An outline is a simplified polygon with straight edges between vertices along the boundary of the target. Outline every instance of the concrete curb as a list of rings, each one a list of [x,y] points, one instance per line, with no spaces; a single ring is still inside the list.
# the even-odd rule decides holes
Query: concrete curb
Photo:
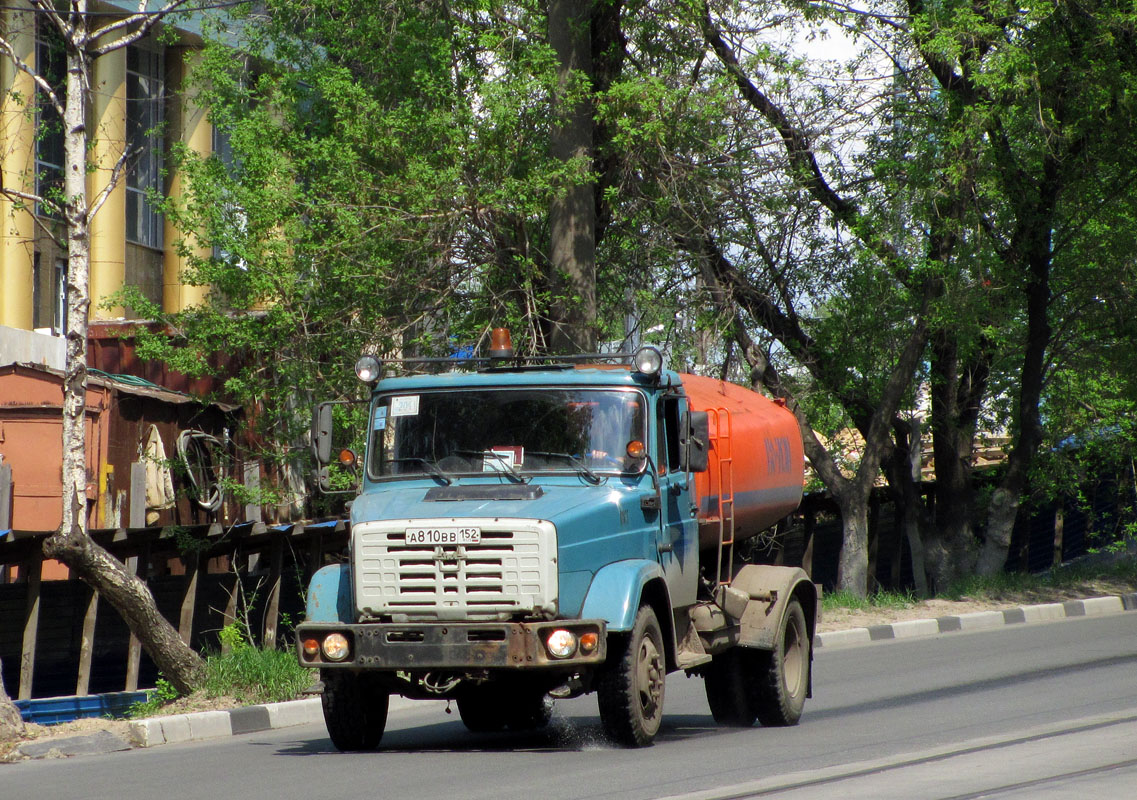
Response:
[[[149,718],[132,722],[130,726],[134,746],[145,747],[205,740],[323,722],[323,716],[320,697],[299,700],[261,705],[256,705],[222,711],[200,712]],[[425,702],[408,700],[399,696],[391,696],[389,713],[394,714],[413,708],[422,708]]]
[[[957,632],[993,629],[1018,624],[1052,621],[1076,617],[1103,616],[1137,609],[1137,592],[1118,596],[1107,596],[1006,609],[907,621],[821,633],[815,636],[814,648],[831,649],[887,641]]]
[[[107,732],[52,741],[26,743],[15,750],[20,757],[30,759],[112,752],[127,749],[207,740],[307,724],[323,723],[321,700],[316,697],[296,701],[250,706],[224,711],[211,711],[150,718],[131,722],[131,743]],[[1137,610],[1137,592],[1119,596],[1108,596],[929,619],[908,620],[895,623],[822,633],[815,636],[815,648],[831,649],[956,632],[992,629],[1018,624],[1038,623],[1077,617],[1102,616]],[[394,714],[414,708],[422,709],[425,703],[394,696],[390,699],[390,713]],[[445,701],[424,701],[440,705]]]

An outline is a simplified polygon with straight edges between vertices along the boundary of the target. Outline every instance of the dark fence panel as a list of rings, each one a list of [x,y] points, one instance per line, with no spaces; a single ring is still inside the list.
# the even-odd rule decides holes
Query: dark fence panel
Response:
[[[343,557],[348,529],[342,519],[268,527],[259,523],[224,529],[215,524],[196,528],[95,531],[93,537],[123,561],[138,559],[161,614],[177,628],[188,624],[190,645],[201,653],[220,650],[219,630],[235,620],[256,644],[288,645],[292,626],[302,618],[304,592],[311,574],[322,565]],[[154,686],[159,674],[153,662],[144,652],[138,657],[136,681],[131,679],[130,632],[118,613],[101,597],[95,612],[89,669],[84,669],[81,654],[91,590],[79,580],[30,581],[45,533],[15,532],[0,536],[0,566],[14,568],[19,575],[14,582],[0,583],[0,657],[4,684],[10,696],[32,698],[71,695],[83,684],[91,694]],[[193,563],[200,563],[195,582],[191,580]],[[38,603],[38,616],[28,612]],[[181,553],[189,545],[190,555]]]

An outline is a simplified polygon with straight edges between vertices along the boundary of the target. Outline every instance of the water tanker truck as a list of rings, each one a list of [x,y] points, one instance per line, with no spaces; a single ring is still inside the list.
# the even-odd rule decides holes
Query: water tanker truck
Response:
[[[568,357],[523,363],[513,358],[506,331],[496,329],[488,358],[472,360],[476,369],[385,377],[379,360],[363,356],[356,371],[371,387],[365,453],[341,453],[343,462],[358,462],[360,487],[350,506],[349,560],[321,568],[312,579],[297,639],[300,664],[320,670],[324,717],[333,745],[340,750],[373,750],[383,736],[390,696],[454,700],[463,723],[472,731],[533,730],[549,722],[552,700],[596,692],[603,728],[614,741],[631,747],[650,745],[661,727],[667,673],[680,670],[703,677],[711,713],[719,725],[796,725],[811,690],[811,665],[818,600],[815,586],[801,569],[746,562],[744,543],[789,515],[801,500],[804,450],[791,412],[754,392],[722,381],[666,370],[659,352],[650,346],[625,357]],[[313,450],[325,476],[332,459],[332,405],[322,403],[313,414]]]

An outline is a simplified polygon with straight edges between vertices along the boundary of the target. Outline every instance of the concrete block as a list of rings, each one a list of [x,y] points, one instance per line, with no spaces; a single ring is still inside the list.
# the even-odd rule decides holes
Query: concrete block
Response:
[[[1117,596],[1108,596],[1104,597],[1089,598],[1081,601],[1083,605],[1086,616],[1090,616],[1107,615],[1121,612],[1125,610],[1123,602],[1121,598]]]
[[[188,719],[191,740],[201,740],[232,736],[232,730],[228,711],[211,711],[207,712],[200,712],[186,715]]]
[[[959,615],[961,630],[966,631],[982,630],[1005,626],[1005,621],[1002,612],[998,611],[990,611],[988,612],[977,612]]]
[[[188,715],[184,714],[166,716],[159,719],[162,729],[162,736],[165,743],[172,744],[190,741],[192,737]]]
[[[314,723],[323,721],[323,716],[320,697],[265,705],[268,714],[269,724],[272,729]]]
[[[1023,607],[1022,609],[1026,622],[1035,622],[1059,620],[1066,618],[1065,609],[1063,603],[1050,603]]]
[[[847,630],[827,632],[819,634],[815,637],[815,646],[823,646],[827,648],[866,644],[872,642],[868,628],[856,628]]]
[[[923,636],[935,635],[940,633],[939,623],[934,619],[919,619],[893,623],[892,626],[895,638],[899,639]]]
[[[165,744],[166,742],[163,731],[162,720],[157,718],[134,721],[130,724],[131,738],[141,747],[150,747]]]

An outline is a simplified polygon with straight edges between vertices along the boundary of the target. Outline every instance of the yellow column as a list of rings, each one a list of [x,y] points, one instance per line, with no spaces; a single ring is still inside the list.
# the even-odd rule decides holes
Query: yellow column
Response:
[[[34,226],[30,203],[23,203],[0,196],[0,325],[30,330],[33,324],[33,298]],[[27,73],[17,71],[8,55],[0,55],[0,166],[4,186],[28,193],[34,192],[34,117],[29,112],[35,86]],[[17,55],[30,66],[34,67],[35,43],[34,18],[26,0],[18,0],[3,7],[0,28]]]
[[[193,95],[185,93],[188,75],[198,57],[197,51],[190,48],[169,48],[166,52],[167,66],[167,86],[174,99],[169,108],[169,129],[173,141],[181,141],[189,151],[205,157],[212,151],[212,128],[205,109],[197,104]],[[179,230],[166,218],[164,231],[163,310],[174,313],[204,302],[210,287],[189,285],[183,281],[182,275],[187,266],[187,257],[180,254],[178,246],[179,239],[195,256],[208,257],[210,248],[198,243],[192,232]],[[187,178],[176,165],[170,164],[169,196],[176,202],[182,201]]]
[[[113,169],[126,148],[126,48],[121,48],[95,59],[92,99],[91,160],[95,168],[87,177],[88,202],[92,203],[110,182]],[[90,225],[90,315],[92,319],[109,319],[122,318],[125,312],[121,306],[105,309],[101,307],[105,299],[122,288],[125,280],[126,242],[126,177],[124,172]]]

